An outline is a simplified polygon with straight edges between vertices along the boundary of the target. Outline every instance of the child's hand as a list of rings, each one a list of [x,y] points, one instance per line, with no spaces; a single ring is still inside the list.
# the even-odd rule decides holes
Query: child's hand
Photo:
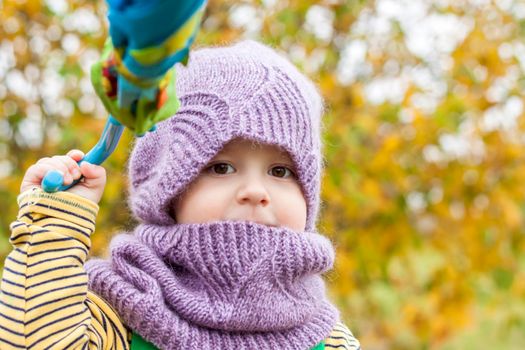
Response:
[[[43,178],[49,170],[57,170],[63,172],[64,184],[69,185],[83,174],[84,178],[80,182],[65,191],[79,195],[92,201],[98,203],[102,196],[106,181],[106,172],[103,167],[85,162],[80,166],[76,163],[84,157],[84,153],[79,150],[71,150],[64,156],[60,156],[46,157],[39,160],[36,163],[29,167],[22,181],[20,191],[23,192],[33,187],[41,188],[41,183]]]

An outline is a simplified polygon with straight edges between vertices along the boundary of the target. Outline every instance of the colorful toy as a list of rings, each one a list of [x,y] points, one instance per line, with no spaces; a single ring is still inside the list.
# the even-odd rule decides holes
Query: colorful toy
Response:
[[[207,0],[106,0],[109,8],[108,16],[110,37],[107,41],[100,61],[93,65],[91,72],[92,83],[99,97],[110,114],[98,143],[91,149],[79,163],[87,162],[99,165],[115,150],[125,126],[138,136],[142,136],[148,131],[153,132],[157,123],[175,114],[179,106],[175,85],[176,79],[174,65],[179,62],[187,63],[189,49],[194,40],[199,28]],[[54,169],[47,173],[42,182],[42,188],[47,192],[63,191],[78,183],[79,179],[64,187],[62,174]]]

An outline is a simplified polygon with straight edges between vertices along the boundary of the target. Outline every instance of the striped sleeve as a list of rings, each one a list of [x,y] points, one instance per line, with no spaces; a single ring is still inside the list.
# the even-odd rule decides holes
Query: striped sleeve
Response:
[[[11,224],[11,235],[10,239],[13,249],[5,260],[0,287],[0,346],[1,350],[16,349],[129,349],[129,343],[125,328],[114,311],[100,298],[87,290],[87,275],[83,266],[89,253],[91,243],[90,236],[94,230],[98,206],[94,203],[80,196],[66,192],[61,192],[50,194],[35,188],[22,193],[18,198],[19,212],[18,219]]]
[[[334,328],[328,338],[325,339],[325,349],[327,350],[332,349],[347,350],[359,350],[361,349],[359,341],[354,337],[352,333],[347,326],[340,322],[339,321]]]

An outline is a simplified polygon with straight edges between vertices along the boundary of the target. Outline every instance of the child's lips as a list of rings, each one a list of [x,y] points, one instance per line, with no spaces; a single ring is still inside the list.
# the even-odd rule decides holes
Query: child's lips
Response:
[[[244,218],[229,218],[226,220],[237,221],[249,221],[254,222],[258,224],[274,227],[275,227],[279,226],[273,220],[255,219],[252,217],[246,217]]]

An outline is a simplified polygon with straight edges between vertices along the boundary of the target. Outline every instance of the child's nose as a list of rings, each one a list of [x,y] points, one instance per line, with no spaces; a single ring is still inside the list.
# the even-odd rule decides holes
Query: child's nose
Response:
[[[269,204],[270,198],[267,190],[262,181],[250,181],[239,188],[237,195],[237,199],[239,203],[244,204],[260,205],[265,206]]]

